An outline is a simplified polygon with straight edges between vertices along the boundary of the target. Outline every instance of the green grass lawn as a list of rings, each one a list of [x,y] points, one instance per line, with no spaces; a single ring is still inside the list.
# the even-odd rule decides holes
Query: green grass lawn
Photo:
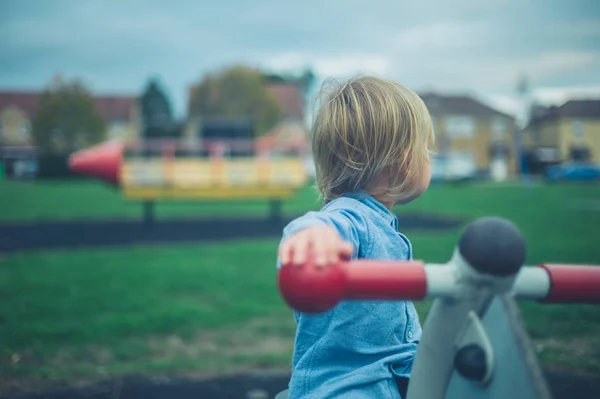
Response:
[[[250,240],[231,243],[0,254],[0,380],[26,384],[48,383],[48,381],[104,378],[125,373],[195,374],[247,368],[289,367],[295,324],[275,285],[276,240]],[[592,207],[578,208],[577,204],[600,200],[600,186],[560,185],[534,187],[530,191],[517,186],[434,186],[418,202],[396,209],[401,218],[404,212],[433,212],[471,219],[489,214],[509,218],[520,227],[528,242],[528,263],[549,262],[600,263],[600,212]],[[545,365],[600,374],[600,307],[520,303],[523,318]],[[138,210],[122,202],[118,195],[101,186],[87,183],[0,185],[0,201],[5,205],[2,219],[98,217],[135,214]],[[413,243],[416,257],[432,262],[448,261],[461,229],[443,233],[407,232]],[[265,212],[258,205],[244,205],[235,211],[228,211],[232,204],[204,205],[202,203],[179,209],[173,204],[164,204],[164,214],[208,213],[211,208],[226,212]],[[315,196],[307,188],[284,206],[287,212],[299,213],[316,207]],[[61,193],[80,198],[61,206]],[[418,303],[419,312],[425,320],[429,302]],[[98,198],[86,204],[85,198]]]
[[[125,199],[119,190],[107,184],[91,181],[52,181],[32,182],[0,181],[0,216],[0,223],[24,221],[90,219],[117,218],[142,218],[142,202]],[[196,202],[180,201],[158,201],[155,211],[157,217],[181,217],[193,215],[219,217],[242,215],[269,215],[269,202],[262,200],[234,200],[232,201]],[[283,211],[287,214],[294,214],[304,211],[308,208],[319,208],[313,188],[307,187],[292,198],[284,202]]]

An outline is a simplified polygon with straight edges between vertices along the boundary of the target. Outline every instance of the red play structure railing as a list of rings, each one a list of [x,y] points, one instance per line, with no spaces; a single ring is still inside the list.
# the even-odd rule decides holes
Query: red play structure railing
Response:
[[[341,300],[371,299],[376,300],[421,300],[427,297],[432,298],[459,295],[460,291],[456,278],[449,270],[447,265],[425,264],[420,261],[406,261],[402,262],[384,261],[356,260],[323,267],[318,267],[310,261],[302,265],[292,265],[282,268],[279,274],[279,286],[282,295],[288,304],[299,311],[312,312],[324,311],[334,306]],[[522,268],[516,278],[513,289],[514,298],[532,299],[548,303],[572,303],[593,304],[600,303],[600,266],[582,265],[545,264]]]
[[[550,395],[536,360],[536,355],[519,318],[514,299],[534,300],[545,303],[600,304],[600,266],[557,264],[542,264],[534,266],[524,266],[526,251],[525,239],[514,225],[506,220],[492,217],[480,219],[470,224],[462,235],[450,261],[444,264],[427,264],[421,261],[341,260],[337,263],[325,266],[316,265],[310,255],[305,263],[281,265],[278,275],[278,285],[282,296],[289,306],[301,312],[316,313],[328,311],[344,300],[413,300],[434,299],[426,320],[408,386],[408,398],[429,399],[456,399],[477,398],[550,399]],[[287,391],[283,391],[276,398],[287,398]]]

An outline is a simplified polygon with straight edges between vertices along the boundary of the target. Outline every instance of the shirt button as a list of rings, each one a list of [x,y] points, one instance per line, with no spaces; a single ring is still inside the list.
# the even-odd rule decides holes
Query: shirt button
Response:
[[[411,339],[412,339],[413,333],[412,335],[412,331],[409,331],[408,334],[408,338]]]

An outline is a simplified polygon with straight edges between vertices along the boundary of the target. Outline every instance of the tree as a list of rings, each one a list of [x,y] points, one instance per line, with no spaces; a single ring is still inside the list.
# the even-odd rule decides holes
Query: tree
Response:
[[[67,83],[60,78],[55,78],[49,87],[41,94],[38,104],[38,110],[32,121],[32,138],[41,153],[47,153],[60,154],[83,148],[98,143],[103,140],[106,126],[104,121],[97,111],[92,97],[83,84],[76,80]]]
[[[256,135],[261,135],[273,128],[281,120],[282,112],[278,103],[268,90],[267,85],[267,80],[258,70],[243,66],[234,66],[217,73],[206,75],[202,81],[190,91],[190,105],[188,109],[190,116],[212,118],[251,118],[254,123]]]
[[[143,129],[143,136],[147,138],[156,138],[175,137],[180,134],[179,127],[175,122],[172,113],[171,107],[167,98],[156,79],[152,79],[148,84],[146,89],[140,99],[142,111]]]

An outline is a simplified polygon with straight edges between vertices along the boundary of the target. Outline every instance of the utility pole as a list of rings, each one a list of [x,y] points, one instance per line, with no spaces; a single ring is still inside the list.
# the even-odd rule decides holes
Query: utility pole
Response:
[[[517,86],[517,90],[519,102],[519,115],[517,115],[517,119],[514,144],[515,148],[515,159],[518,166],[518,170],[522,180],[526,186],[529,186],[529,169],[524,160],[523,137],[523,131],[526,127],[529,120],[530,107],[529,100],[529,82],[526,75],[522,74],[519,79]]]

